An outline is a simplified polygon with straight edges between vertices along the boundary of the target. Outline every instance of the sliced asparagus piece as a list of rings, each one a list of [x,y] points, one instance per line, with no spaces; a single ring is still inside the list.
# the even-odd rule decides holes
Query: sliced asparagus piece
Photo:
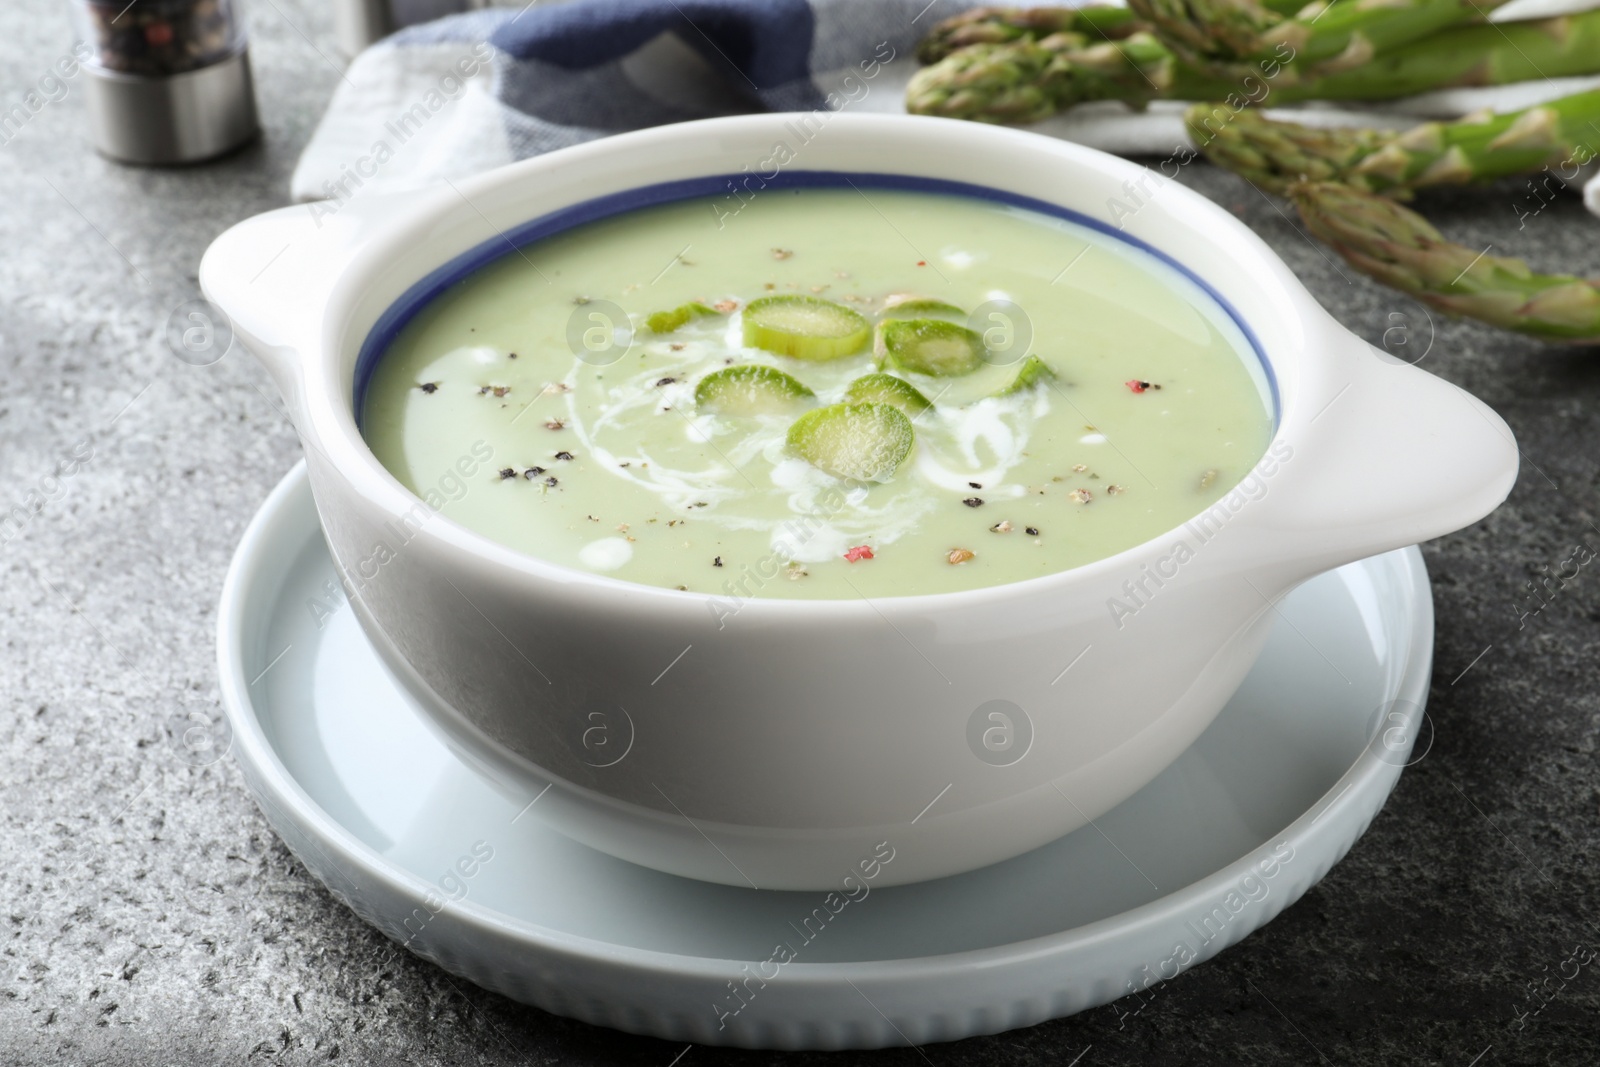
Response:
[[[898,377],[880,372],[866,375],[851,382],[845,394],[846,401],[850,403],[881,403],[890,405],[913,417],[932,407],[932,403],[910,383]]]
[[[646,326],[651,332],[664,334],[674,332],[694,319],[715,316],[719,313],[712,308],[699,302],[689,302],[674,309],[653,313],[646,319]]]
[[[885,301],[882,317],[886,319],[925,318],[945,318],[953,320],[965,321],[967,313],[958,307],[937,299],[917,297],[891,298]]]
[[[743,317],[743,338],[745,345],[778,354],[813,361],[826,361],[850,355],[860,350],[871,336],[871,325],[865,317],[843,305],[813,296],[777,295],[756,299],[746,306]]]
[[[1440,310],[1477,319],[1510,330],[1548,339],[1586,343],[1600,342],[1600,282],[1569,275],[1537,275],[1523,260],[1494,256],[1449,241],[1422,216],[1388,198],[1335,183],[1301,183],[1288,189],[1310,231],[1331,245],[1355,268]]]
[[[733,416],[748,416],[777,413],[791,410],[816,394],[797,379],[777,369],[759,364],[742,364],[719,370],[705,376],[696,386],[695,399],[699,407],[717,414]]]
[[[889,480],[911,451],[915,434],[910,420],[897,406],[881,403],[850,404],[846,402],[803,414],[788,430],[787,443],[792,452],[823,471],[845,479],[881,482]]]
[[[1009,396],[1026,391],[1055,380],[1057,376],[1051,368],[1037,356],[1029,355],[1022,364],[1012,382],[997,392],[994,396]]]
[[[888,320],[879,324],[876,345],[876,353],[881,367],[908,371],[935,377],[950,377],[968,374],[983,366],[986,349],[979,334],[959,324],[937,319]]]
[[[1353,128],[1322,128],[1269,119],[1255,112],[1232,113],[1219,122],[1213,105],[1195,105],[1185,116],[1192,137],[1212,161],[1271,191],[1280,192],[1297,180],[1335,181],[1406,200],[1415,188],[1482,182],[1553,166],[1586,164],[1600,148],[1600,90],[1591,90],[1520,111],[1497,115],[1479,115],[1448,123],[1430,122],[1403,132]]]
[[[1360,67],[1292,85],[1257,73],[1251,82],[1207,76],[1178,61],[1170,49],[1146,33],[1098,45],[1071,34],[966,48],[916,73],[907,88],[906,107],[910,112],[989,122],[1018,123],[1037,121],[1083,102],[1112,99],[1138,107],[1154,99],[1227,101],[1217,109],[1216,125],[1251,103],[1283,104],[1307,100],[1388,100],[1447,87],[1486,86],[1600,72],[1600,10],[1553,18],[1451,29],[1383,54]]]

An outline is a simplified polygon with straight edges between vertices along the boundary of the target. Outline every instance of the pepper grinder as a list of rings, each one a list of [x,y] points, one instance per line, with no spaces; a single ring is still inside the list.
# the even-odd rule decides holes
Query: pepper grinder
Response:
[[[101,153],[118,161],[149,165],[168,165],[198,162],[224,154],[254,138],[259,130],[244,24],[234,0],[70,0],[75,30],[93,53],[85,65],[87,102],[94,143]]]

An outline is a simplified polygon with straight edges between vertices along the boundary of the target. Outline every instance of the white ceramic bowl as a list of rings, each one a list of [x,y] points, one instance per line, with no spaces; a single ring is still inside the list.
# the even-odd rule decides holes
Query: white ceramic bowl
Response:
[[[380,652],[454,746],[562,831],[612,854],[661,870],[732,885],[849,890],[949,875],[1011,857],[1086,824],[1152,779],[1207,727],[1258,655],[1275,601],[1303,579],[1348,561],[1450,532],[1489,513],[1514,484],[1518,455],[1510,431],[1490,409],[1451,385],[1374,350],[1332,320],[1261,240],[1215,204],[1168,182],[1126,216],[1129,189],[1154,188],[1141,167],[1098,152],[1020,132],[934,119],[835,114],[801,142],[792,115],[737,117],[647,130],[552,153],[429,193],[353,199],[338,210],[292,207],[246,221],[216,239],[201,265],[201,285],[279,384],[303,440],[319,515],[364,627]],[[408,309],[469,269],[549,232],[655,201],[723,192],[729,176],[771,172],[765,186],[850,180],[861,186],[954,183],[1065,215],[1155,251],[1208,287],[1254,339],[1278,394],[1278,432],[1257,471],[1201,519],[1090,566],[1014,584],[954,594],[846,601],[747,600],[731,618],[703,595],[627,583],[526,557],[430,512],[375,461],[352,417],[358,382]],[[782,142],[794,157],[784,168],[765,166]]]

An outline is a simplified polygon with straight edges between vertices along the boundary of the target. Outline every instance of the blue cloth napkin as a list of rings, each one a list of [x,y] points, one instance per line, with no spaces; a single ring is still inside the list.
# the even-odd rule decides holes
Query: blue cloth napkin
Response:
[[[976,5],[974,0],[577,0],[457,15],[404,30],[365,50],[351,65],[294,176],[295,199],[342,199],[361,191],[414,187],[616,132],[739,111],[837,109],[898,110],[915,43],[939,20]]]
[[[822,99],[809,80],[818,16],[809,0],[613,0],[531,8],[496,30],[489,42],[512,58],[550,64],[568,71],[588,70],[624,58],[664,33],[675,33],[711,63],[731,71],[774,109],[821,105]],[[889,5],[869,5],[878,17],[884,33],[891,32]]]

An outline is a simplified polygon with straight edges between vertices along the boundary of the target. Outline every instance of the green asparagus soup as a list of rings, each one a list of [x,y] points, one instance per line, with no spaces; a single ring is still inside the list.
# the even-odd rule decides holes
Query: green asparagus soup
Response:
[[[503,256],[429,301],[383,352],[364,400],[363,433],[383,466],[441,515],[533,557],[633,582],[731,597],[846,598],[939,593],[1018,581],[1094,562],[1180,525],[1224,496],[1264,454],[1273,427],[1265,375],[1239,329],[1205,291],[1155,257],[1087,227],[977,198],[897,191],[819,188],[762,192],[732,215],[723,201],[680,201],[584,225]]]

